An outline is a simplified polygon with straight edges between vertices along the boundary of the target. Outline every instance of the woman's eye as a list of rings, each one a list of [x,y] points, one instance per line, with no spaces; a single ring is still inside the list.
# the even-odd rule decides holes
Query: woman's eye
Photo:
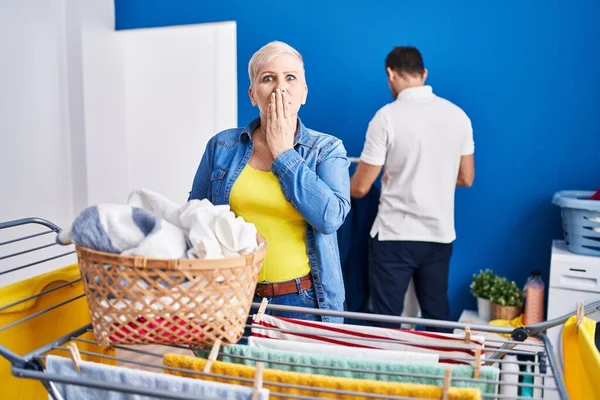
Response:
[[[296,80],[296,77],[293,75],[288,75],[286,78],[286,79],[291,81]]]
[[[263,82],[271,82],[275,79],[271,76],[266,76],[263,78]]]

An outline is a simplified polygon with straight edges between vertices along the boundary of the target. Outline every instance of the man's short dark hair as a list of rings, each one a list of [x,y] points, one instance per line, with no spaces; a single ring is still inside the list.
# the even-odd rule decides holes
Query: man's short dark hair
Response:
[[[397,72],[419,76],[423,75],[425,69],[423,59],[421,53],[417,48],[409,46],[397,46],[388,55],[385,62],[386,70],[388,67]]]

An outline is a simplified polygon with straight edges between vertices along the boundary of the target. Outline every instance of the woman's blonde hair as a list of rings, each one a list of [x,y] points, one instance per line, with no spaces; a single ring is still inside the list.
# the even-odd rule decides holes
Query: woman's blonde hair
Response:
[[[254,53],[249,62],[248,67],[248,72],[251,86],[253,86],[258,74],[262,67],[270,62],[278,56],[286,54],[292,55],[298,58],[302,64],[303,69],[301,73],[304,73],[304,65],[302,56],[298,51],[286,43],[279,41],[272,41],[262,47]]]

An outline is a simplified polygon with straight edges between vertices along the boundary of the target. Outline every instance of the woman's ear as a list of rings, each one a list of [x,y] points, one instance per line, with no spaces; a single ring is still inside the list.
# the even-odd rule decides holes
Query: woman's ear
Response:
[[[257,106],[257,104],[254,98],[254,95],[252,87],[250,87],[248,91],[248,92],[252,106]]]

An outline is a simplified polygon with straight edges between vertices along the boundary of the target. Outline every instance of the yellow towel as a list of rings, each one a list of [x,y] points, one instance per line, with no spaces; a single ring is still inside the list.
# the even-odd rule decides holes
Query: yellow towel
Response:
[[[264,387],[271,391],[270,398],[276,399],[285,397],[279,397],[274,393],[300,395],[327,398],[372,400],[372,397],[344,395],[322,392],[317,389],[314,390],[275,386],[267,382],[272,382],[326,389],[332,389],[356,392],[429,399],[440,399],[442,394],[442,388],[437,386],[405,383],[397,383],[325,376],[269,369],[265,369],[263,373]],[[255,367],[216,361],[212,364],[211,373],[236,377],[253,379],[255,374]],[[171,354],[165,354],[163,360],[164,366],[199,371],[203,371],[207,359]],[[481,400],[481,394],[480,389],[467,388],[449,388],[449,400]],[[165,372],[173,375],[210,380],[248,386],[252,386],[252,382],[243,382],[233,379],[219,378],[165,369]]]
[[[20,355],[28,353],[85,325],[90,323],[90,315],[85,296],[15,326],[0,332],[0,344]],[[77,263],[68,266],[46,273],[0,288],[0,307],[4,306],[77,279],[81,276]],[[83,288],[80,281],[14,306],[0,311],[0,328],[31,315],[83,294]],[[45,388],[37,381],[12,376],[10,363],[0,356],[0,399],[40,400],[49,398]],[[113,348],[108,348],[82,342],[76,342],[80,350],[114,356],[115,352]],[[117,364],[114,361],[82,354],[82,358],[87,361],[101,362],[107,364]],[[94,340],[94,334],[90,332],[83,335],[83,339]],[[66,351],[54,350],[50,354],[66,356]]]
[[[515,328],[519,328],[524,326],[523,321],[523,314],[522,314],[517,317],[511,320],[505,320],[501,319],[493,320],[488,323],[490,326],[505,327]],[[510,332],[509,334],[503,334],[501,335],[508,338],[512,337],[511,336]]]
[[[584,318],[578,330],[576,328],[576,316],[572,316],[565,324],[562,335],[564,368],[566,389],[571,400],[587,399],[600,399],[600,354],[595,346],[594,339],[596,323],[593,319]]]

